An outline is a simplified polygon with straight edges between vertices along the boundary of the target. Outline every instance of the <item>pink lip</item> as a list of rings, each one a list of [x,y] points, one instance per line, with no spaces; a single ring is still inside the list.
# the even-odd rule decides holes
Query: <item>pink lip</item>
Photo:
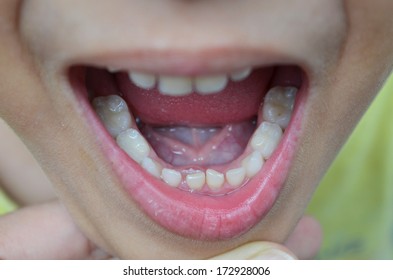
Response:
[[[292,160],[298,144],[306,96],[306,82],[299,90],[291,122],[286,131],[283,138],[270,159],[266,162],[260,173],[253,178],[243,187],[231,193],[221,196],[207,196],[195,194],[169,187],[161,181],[154,178],[144,170],[119,148],[113,139],[106,131],[96,116],[84,94],[78,94],[77,98],[79,99],[82,111],[90,125],[92,132],[97,137],[103,152],[113,167],[114,171],[122,183],[122,187],[149,217],[164,228],[174,233],[190,238],[202,240],[222,240],[236,237],[246,232],[260,221],[272,208],[287,177]]]

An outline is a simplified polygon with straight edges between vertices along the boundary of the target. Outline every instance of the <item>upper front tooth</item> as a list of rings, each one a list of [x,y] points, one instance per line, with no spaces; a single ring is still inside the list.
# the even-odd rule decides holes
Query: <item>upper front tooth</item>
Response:
[[[145,139],[137,130],[131,128],[122,132],[118,135],[116,140],[121,149],[125,151],[129,156],[137,162],[140,163],[149,155],[150,149],[149,145]]]
[[[281,128],[285,129],[288,125],[290,120],[294,104],[297,91],[297,88],[293,87],[274,87],[267,93],[264,99],[263,112],[263,118],[268,121],[274,123],[278,124]]]
[[[236,71],[230,74],[230,77],[232,81],[241,81],[245,79],[251,74],[252,70],[252,68],[251,67]]]
[[[94,98],[92,103],[95,111],[98,115],[102,121],[108,132],[114,137],[115,137],[123,131],[131,127],[131,116],[126,103],[120,96],[116,95],[112,95],[108,96],[102,96]]]
[[[199,76],[195,78],[195,88],[198,93],[203,94],[210,94],[222,91],[226,86],[228,81],[228,77],[225,75],[213,75],[209,76]]]
[[[107,68],[110,73],[114,73],[120,71],[120,68],[112,66],[108,66]]]
[[[150,89],[154,88],[156,83],[156,79],[155,75],[151,74],[144,73],[140,72],[132,71],[133,72],[129,72],[129,77],[132,82],[139,87],[140,87],[147,90]]]
[[[192,93],[192,80],[190,77],[172,76],[159,76],[159,90],[162,94],[174,96],[184,95]]]
[[[253,149],[258,151],[262,154],[263,158],[268,159],[271,155],[277,146],[280,141],[282,134],[282,129],[277,124],[273,124],[268,122],[262,122],[253,135],[251,141],[251,145]]]

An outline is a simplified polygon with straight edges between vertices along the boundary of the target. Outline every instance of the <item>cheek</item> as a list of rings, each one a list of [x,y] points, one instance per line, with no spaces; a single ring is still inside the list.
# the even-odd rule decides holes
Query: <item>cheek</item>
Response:
[[[303,125],[305,130],[302,140],[302,147],[296,157],[287,182],[288,188],[284,189],[277,204],[286,207],[276,207],[272,212],[267,223],[273,221],[274,227],[265,226],[263,233],[269,232],[269,228],[275,229],[266,236],[274,237],[284,236],[295,224],[307,206],[308,202],[324,174],[378,92],[388,73],[386,66],[378,61],[371,63],[361,59],[364,53],[355,51],[345,56],[339,67],[335,69],[310,92],[310,101],[308,105],[306,121]],[[349,63],[357,60],[359,63]]]

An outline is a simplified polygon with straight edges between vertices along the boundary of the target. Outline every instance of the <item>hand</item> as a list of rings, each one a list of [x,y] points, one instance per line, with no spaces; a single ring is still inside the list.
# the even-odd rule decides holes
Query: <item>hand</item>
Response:
[[[285,243],[285,246],[280,244],[270,242],[260,241],[249,243],[223,254],[215,257],[212,259],[235,259],[242,260],[249,259],[260,260],[265,259],[276,260],[280,259],[284,260],[297,259],[311,259],[315,257],[319,250],[322,239],[322,231],[318,222],[310,216],[304,216],[299,222],[295,229]]]
[[[26,207],[6,215],[0,217],[0,259],[99,259],[107,259],[111,257],[98,248],[84,236],[76,226],[63,206],[57,201],[49,203]]]

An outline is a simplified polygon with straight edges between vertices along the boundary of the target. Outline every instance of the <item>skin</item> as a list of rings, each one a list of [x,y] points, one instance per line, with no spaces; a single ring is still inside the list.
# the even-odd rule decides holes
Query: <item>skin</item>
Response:
[[[111,255],[122,258],[156,258],[164,255],[170,258],[208,258],[252,241],[262,240],[283,243],[294,229],[320,179],[391,71],[393,62],[393,20],[391,13],[393,2],[387,0],[317,1],[306,0],[290,1],[218,1],[161,1],[157,3],[142,0],[101,2],[93,1],[14,1],[7,0],[0,3],[0,18],[2,22],[0,30],[0,115],[15,131],[29,149],[51,181],[57,196],[67,208],[76,223],[87,237]],[[182,63],[190,61],[193,68],[201,67],[194,61],[204,61],[216,56],[215,50],[219,49],[229,53],[240,48],[265,49],[266,59],[281,57],[302,67],[307,73],[310,82],[309,93],[302,130],[300,147],[297,151],[287,180],[274,206],[265,218],[246,234],[231,240],[215,242],[193,241],[173,234],[155,224],[139,210],[138,206],[118,190],[120,184],[83,121],[77,116],[72,93],[62,88],[65,69],[78,62],[105,61],[114,54],[145,50],[154,54],[160,47],[169,53],[174,50],[182,55]],[[22,190],[13,194],[18,200],[28,202]],[[157,65],[166,64],[165,58],[158,56]],[[136,63],[153,66],[134,57]],[[193,26],[191,34],[185,22]],[[149,16],[139,12],[149,10]],[[124,29],[125,25],[137,27]]]

